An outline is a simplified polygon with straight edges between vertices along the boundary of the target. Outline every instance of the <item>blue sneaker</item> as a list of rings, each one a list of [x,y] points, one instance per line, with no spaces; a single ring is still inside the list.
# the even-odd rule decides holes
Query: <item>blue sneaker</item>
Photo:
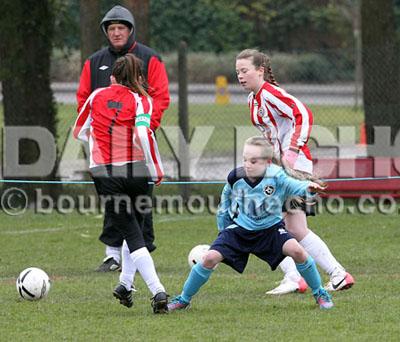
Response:
[[[314,294],[314,298],[315,298],[317,304],[319,305],[320,309],[331,309],[334,305],[333,303],[330,295],[325,289],[321,288],[320,288],[318,292]]]
[[[171,312],[177,310],[181,310],[188,309],[190,305],[190,304],[183,300],[181,296],[176,296],[178,297],[173,298],[169,304],[168,305],[168,311]]]

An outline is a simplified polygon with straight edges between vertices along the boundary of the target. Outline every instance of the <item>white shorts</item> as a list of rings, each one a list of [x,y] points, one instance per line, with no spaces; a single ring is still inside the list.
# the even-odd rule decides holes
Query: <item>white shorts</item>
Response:
[[[311,174],[313,174],[313,164],[312,160],[308,159],[302,150],[300,150],[298,157],[293,167],[294,170],[305,172]]]

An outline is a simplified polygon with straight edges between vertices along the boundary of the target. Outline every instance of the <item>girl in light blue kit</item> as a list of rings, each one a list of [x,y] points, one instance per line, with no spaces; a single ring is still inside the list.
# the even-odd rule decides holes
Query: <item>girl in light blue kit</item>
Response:
[[[219,234],[204,257],[203,262],[194,265],[183,287],[183,292],[168,304],[168,311],[184,309],[188,307],[192,298],[208,280],[215,267],[221,262],[225,263],[241,274],[244,270],[250,254],[255,255],[269,264],[272,270],[276,269],[280,262],[287,256],[293,257],[299,272],[312,290],[313,296],[321,309],[329,309],[333,307],[331,297],[322,286],[320,277],[314,261],[297,241],[286,231],[282,215],[282,205],[287,201],[306,196],[311,197],[317,192],[324,191],[324,186],[312,181],[299,180],[291,177],[280,167],[271,163],[273,149],[263,136],[250,137],[245,143],[243,152],[244,166],[231,171],[222,193],[221,201],[217,215]]]

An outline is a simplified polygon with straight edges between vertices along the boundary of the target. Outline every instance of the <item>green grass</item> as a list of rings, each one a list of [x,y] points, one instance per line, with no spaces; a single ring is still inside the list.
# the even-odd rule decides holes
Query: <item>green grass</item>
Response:
[[[265,291],[272,288],[281,277],[281,272],[271,272],[265,264],[252,256],[243,276],[222,264],[194,299],[191,310],[156,317],[151,313],[149,292],[139,276],[136,282],[139,291],[135,296],[134,308],[128,309],[118,304],[111,293],[118,280],[118,274],[97,274],[93,270],[103,257],[103,246],[97,239],[102,223],[101,217],[93,215],[82,216],[74,213],[67,216],[59,214],[41,215],[29,212],[16,218],[0,213],[0,341],[61,341],[115,341],[119,340],[140,341],[323,341],[349,340],[354,341],[397,340],[400,335],[399,315],[400,309],[400,258],[398,253],[400,234],[398,216],[372,215],[320,215],[310,220],[310,225],[329,245],[336,256],[356,278],[357,284],[350,290],[334,294],[335,308],[329,312],[322,312],[315,305],[309,292],[303,295],[295,294],[279,297],[265,296]],[[188,251],[196,244],[212,242],[216,235],[215,218],[210,215],[184,215],[156,215],[155,222],[158,249],[152,254],[161,279],[171,295],[179,293],[189,270],[186,259]],[[38,302],[26,302],[19,299],[15,286],[15,280],[20,271],[29,266],[36,266],[45,269],[53,280],[52,288],[47,298]]]

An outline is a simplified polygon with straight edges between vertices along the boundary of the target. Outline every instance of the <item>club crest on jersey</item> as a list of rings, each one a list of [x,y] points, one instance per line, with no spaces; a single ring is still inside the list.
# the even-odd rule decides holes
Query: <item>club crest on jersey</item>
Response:
[[[269,185],[264,188],[264,192],[266,196],[270,196],[274,193],[275,189],[272,185]]]
[[[264,117],[266,113],[265,114],[265,109],[262,107],[261,107],[258,112],[258,116],[263,117]]]

